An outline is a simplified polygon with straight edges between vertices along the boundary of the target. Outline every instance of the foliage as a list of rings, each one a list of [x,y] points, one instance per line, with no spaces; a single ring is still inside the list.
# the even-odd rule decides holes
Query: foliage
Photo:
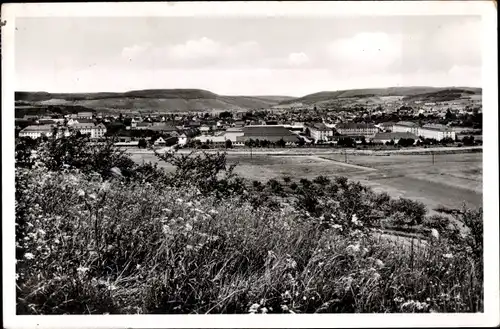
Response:
[[[177,167],[173,173],[168,173],[149,163],[131,166],[129,175],[109,175],[107,169],[128,168],[119,161],[127,155],[105,144],[89,146],[74,136],[56,143],[52,140],[31,146],[38,156],[31,167],[25,147],[16,168],[16,281],[18,314],[88,314],[231,313],[478,312],[483,311],[482,210],[463,209],[456,217],[467,230],[455,234],[447,233],[453,222],[436,217],[425,218],[425,210],[420,203],[405,199],[393,200],[345,177],[305,179],[285,190],[277,179],[263,184],[257,181],[248,184],[233,173],[234,166],[227,166],[225,154],[193,153],[181,156],[175,152],[156,155]],[[409,248],[403,243],[384,238],[373,229],[380,215],[391,215],[407,225],[424,224],[441,232],[440,238]]]

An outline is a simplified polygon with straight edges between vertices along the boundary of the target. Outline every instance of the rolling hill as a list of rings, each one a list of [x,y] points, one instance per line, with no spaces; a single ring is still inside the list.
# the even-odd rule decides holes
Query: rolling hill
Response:
[[[36,92],[15,92],[15,98],[17,102],[28,102],[34,105],[64,105],[81,106],[94,109],[146,110],[160,111],[176,111],[181,112],[185,111],[226,110],[241,110],[263,108],[269,108],[277,104],[282,101],[291,100],[293,97],[281,96],[225,96],[216,94],[209,91],[197,89],[154,89],[150,90],[139,90],[120,93],[102,92],[104,93],[58,93]]]
[[[320,92],[293,99],[280,102],[279,106],[298,104],[311,105],[345,99],[349,99],[353,101],[360,100],[374,102],[380,100],[384,97],[399,96],[404,100],[439,101],[446,101],[460,98],[464,96],[481,94],[481,88],[457,87],[440,88],[436,87],[392,87],[390,88],[364,89],[357,89],[333,91],[328,91]]]

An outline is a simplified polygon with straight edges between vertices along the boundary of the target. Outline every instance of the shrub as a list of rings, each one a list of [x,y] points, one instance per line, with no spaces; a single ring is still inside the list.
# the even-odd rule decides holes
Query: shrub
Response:
[[[396,224],[413,226],[421,224],[427,211],[424,204],[420,202],[404,198],[400,198],[391,202],[390,216],[394,216],[394,221]]]

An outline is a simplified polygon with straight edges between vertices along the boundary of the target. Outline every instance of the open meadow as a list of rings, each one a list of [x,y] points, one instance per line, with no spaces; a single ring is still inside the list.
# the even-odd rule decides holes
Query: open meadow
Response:
[[[386,192],[392,197],[404,197],[423,202],[429,208],[429,213],[433,215],[435,207],[460,208],[464,202],[467,206],[476,208],[482,206],[482,153],[440,154],[434,154],[434,164],[431,154],[421,155],[395,154],[384,156],[347,154],[347,164],[345,154],[291,155],[251,154],[241,152],[237,154],[228,153],[227,157],[229,162],[238,164],[235,171],[238,175],[251,180],[267,181],[272,178],[279,179],[287,176],[296,181],[305,178],[311,179],[320,175],[329,177],[338,176],[343,176],[371,187],[378,192]],[[131,156],[133,160],[139,163],[148,161],[157,162],[156,157],[150,153],[136,153]],[[159,162],[160,166],[168,170],[173,168],[170,164]]]

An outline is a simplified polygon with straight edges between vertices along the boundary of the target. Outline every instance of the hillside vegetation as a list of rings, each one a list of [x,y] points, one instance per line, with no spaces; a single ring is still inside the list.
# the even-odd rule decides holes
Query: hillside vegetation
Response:
[[[307,104],[309,105],[322,102],[326,102],[334,100],[349,98],[353,99],[377,97],[396,96],[404,96],[409,99],[435,101],[434,98],[438,98],[445,94],[449,96],[446,100],[449,100],[459,98],[463,95],[480,94],[482,89],[478,88],[464,88],[466,87],[452,88],[422,87],[393,87],[389,88],[367,89],[359,89],[332,91],[327,91],[311,94],[298,98],[281,102],[280,105],[299,103]]]
[[[76,105],[90,108],[99,109],[105,108],[110,109],[136,110],[145,109],[159,111],[169,111],[214,110],[241,110],[259,108],[268,108],[279,103],[279,102],[291,98],[284,96],[226,96],[218,95],[209,91],[197,89],[158,89],[156,90],[140,90],[121,93],[68,93],[22,92],[16,92],[15,96],[17,101],[29,102],[35,105]]]
[[[457,217],[467,229],[460,234],[445,218],[425,216],[426,210],[420,203],[405,199],[393,199],[342,177],[293,180],[286,176],[283,181],[247,182],[233,173],[234,166],[228,166],[224,154],[156,154],[160,159],[174,165],[177,169],[169,174],[148,163],[137,165],[123,152],[114,149],[111,142],[96,146],[89,145],[87,137],[76,134],[69,137],[39,141],[19,140],[16,145],[16,260],[17,314],[75,314],[258,313],[441,312],[483,312],[482,210],[463,210]],[[433,232],[426,242],[407,245],[382,238],[377,228],[385,224],[407,228],[424,227]]]

